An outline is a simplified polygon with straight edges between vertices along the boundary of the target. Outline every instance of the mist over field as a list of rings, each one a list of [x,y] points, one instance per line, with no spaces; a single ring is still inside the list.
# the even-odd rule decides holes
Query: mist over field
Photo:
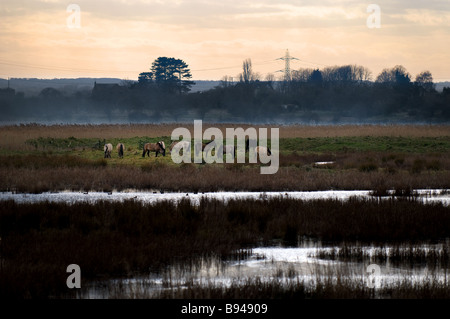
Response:
[[[48,125],[55,124],[116,124],[139,123],[187,123],[197,119],[212,123],[285,124],[325,125],[358,124],[448,124],[450,120],[450,88],[446,87],[447,82],[437,84],[412,82],[409,74],[404,74],[407,81],[381,82],[363,80],[344,74],[344,78],[334,77],[331,72],[341,76],[346,67],[337,67],[333,70],[328,70],[328,80],[324,80],[325,72],[306,70],[300,71],[289,81],[262,80],[254,79],[235,81],[225,78],[221,81],[195,81],[182,93],[159,85],[156,81],[129,81],[112,78],[45,79],[22,79],[0,80],[0,107],[2,111],[0,125],[11,125],[33,123]]]

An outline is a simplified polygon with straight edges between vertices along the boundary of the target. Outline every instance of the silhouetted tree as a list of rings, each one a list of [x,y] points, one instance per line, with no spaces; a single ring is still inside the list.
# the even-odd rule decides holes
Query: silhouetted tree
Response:
[[[323,80],[322,73],[319,69],[315,69],[311,74],[308,80],[310,82],[316,84],[321,84]]]
[[[153,83],[153,73],[151,72],[143,72],[139,74],[138,81],[139,85],[145,86]]]
[[[62,97],[62,93],[56,89],[49,87],[44,89],[39,93],[39,97],[45,98],[48,99],[53,99]]]
[[[376,82],[381,83],[396,85],[406,85],[410,83],[411,81],[411,76],[402,65],[398,65],[391,69],[383,69],[381,73],[377,76]]]
[[[309,81],[310,77],[314,70],[310,68],[302,68],[298,70],[293,70],[291,76],[292,81],[305,82]]]
[[[240,82],[244,82],[244,83],[248,84],[256,80],[256,75],[253,71],[252,68],[252,64],[251,59],[247,59],[243,61],[243,71],[240,75]]]
[[[352,66],[353,79],[356,81],[361,82],[371,81],[372,72],[367,68],[363,66],[353,65]]]
[[[434,86],[433,79],[432,75],[430,71],[423,71],[417,75],[415,80],[415,84],[420,87],[424,90],[428,92],[432,91],[434,90]]]
[[[220,82],[220,86],[226,88],[232,85],[233,83],[233,77],[231,77],[226,75],[224,76],[223,76]]]
[[[164,57],[159,57],[152,63],[151,72],[146,72],[140,73],[138,80],[140,84],[154,84],[159,88],[168,93],[186,93],[190,91],[191,87],[195,82],[191,81],[192,76],[187,64],[183,60],[179,59]]]
[[[369,81],[371,77],[371,71],[363,66],[355,65],[345,65],[343,66],[331,66],[324,68],[322,72],[323,80],[327,82],[342,83],[358,82]]]
[[[274,87],[275,77],[273,73],[268,73],[265,78],[265,80],[269,88],[273,89]]]

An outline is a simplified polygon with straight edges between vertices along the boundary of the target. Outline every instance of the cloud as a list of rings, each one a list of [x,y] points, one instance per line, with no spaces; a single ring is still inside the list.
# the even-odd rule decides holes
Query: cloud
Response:
[[[450,1],[368,1],[343,0],[339,1],[287,0],[210,0],[163,0],[107,0],[92,1],[82,0],[65,1],[59,0],[27,1],[23,0],[2,0],[0,7],[0,59],[7,59],[30,64],[55,65],[69,64],[80,69],[110,69],[122,74],[128,70],[128,78],[134,78],[136,71],[148,69],[152,60],[162,55],[179,56],[191,64],[192,69],[219,69],[223,66],[236,66],[236,69],[194,73],[194,77],[203,76],[218,78],[227,73],[233,75],[238,72],[243,59],[250,57],[260,73],[273,72],[283,67],[275,63],[257,65],[258,61],[266,61],[283,55],[285,49],[289,48],[292,54],[313,62],[329,65],[349,63],[359,63],[371,68],[374,74],[383,68],[399,64],[418,69],[431,68],[450,74],[450,66],[441,67],[447,64],[449,48],[449,33]],[[69,30],[66,25],[68,3],[77,3],[81,9],[81,29]],[[381,29],[367,29],[367,6],[374,2],[381,7]],[[433,48],[434,60],[423,60],[429,48]],[[294,67],[309,66],[303,63]]]

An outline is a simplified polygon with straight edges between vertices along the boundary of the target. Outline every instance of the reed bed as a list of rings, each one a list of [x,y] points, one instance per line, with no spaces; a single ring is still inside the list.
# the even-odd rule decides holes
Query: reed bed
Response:
[[[450,208],[437,203],[427,204],[412,200],[366,200],[354,198],[344,202],[333,200],[305,201],[281,198],[234,200],[225,203],[219,200],[203,199],[198,207],[186,199],[177,204],[169,201],[152,204],[145,204],[131,200],[119,203],[99,202],[95,204],[81,203],[74,204],[56,203],[19,204],[12,201],[0,201],[1,261],[0,292],[1,297],[28,298],[51,298],[67,292],[66,281],[66,266],[74,263],[81,266],[84,281],[90,281],[146,273],[150,269],[162,269],[166,266],[178,262],[184,263],[212,254],[226,258],[236,258],[236,251],[279,240],[294,245],[302,238],[311,238],[323,241],[407,242],[416,243],[450,237]]]
[[[102,291],[111,299],[140,299],[144,298],[161,299],[253,299],[297,300],[304,299],[450,299],[450,281],[439,279],[436,271],[430,271],[428,276],[418,280],[412,280],[407,276],[401,276],[393,282],[385,282],[376,288],[368,286],[368,278],[360,275],[355,276],[354,271],[349,268],[336,267],[323,270],[319,265],[315,265],[312,276],[303,276],[289,271],[285,272],[277,270],[267,277],[254,276],[241,278],[237,277],[232,279],[228,283],[212,280],[202,281],[197,278],[186,278],[182,281],[167,277],[162,288],[159,284],[141,280],[130,282],[117,281],[107,283]],[[84,294],[80,294],[80,299]]]
[[[269,283],[258,278],[248,278],[245,283],[233,283],[225,288],[223,285],[211,283],[206,285],[194,284],[188,284],[184,286],[162,291],[158,294],[140,293],[131,298],[140,298],[144,296],[161,299],[282,299],[286,300],[311,299],[450,299],[450,282],[443,283],[432,278],[427,279],[420,282],[413,283],[407,278],[400,280],[396,283],[376,290],[368,287],[365,281],[342,276],[336,278],[329,276],[317,275],[314,286],[300,277],[285,280],[273,279]],[[112,298],[129,298],[131,297],[118,294]]]
[[[413,189],[450,189],[450,171],[425,171],[419,174],[412,174],[407,171],[401,171],[394,174],[390,174],[381,170],[368,172],[355,170],[306,169],[294,167],[281,167],[275,175],[261,175],[258,167],[244,167],[239,165],[231,164],[224,166],[215,166],[188,164],[175,167],[162,163],[150,163],[137,167],[122,166],[114,167],[102,159],[92,160],[82,160],[67,158],[50,164],[43,159],[42,162],[25,163],[21,160],[15,161],[8,166],[0,165],[0,191],[39,193],[49,191],[120,191],[131,189],[147,191],[186,192],[243,191],[290,191],[343,190],[375,190],[375,195],[386,195],[388,190],[396,189],[400,190]]]
[[[98,138],[107,139],[119,137],[122,138],[129,138],[137,136],[170,136],[173,130],[178,127],[184,127],[190,130],[193,137],[193,123],[175,123],[171,124],[160,124],[100,125],[43,125],[35,124],[4,126],[0,126],[0,149],[4,148],[13,149],[22,148],[26,140],[42,137],[61,138],[68,138],[74,136],[81,138]],[[446,125],[347,125],[333,126],[329,125],[319,126],[292,125],[288,126],[272,125],[230,124],[203,123],[203,128],[212,127],[216,127],[225,132],[227,128],[234,128],[241,127],[245,129],[249,127],[262,128],[280,128],[280,138],[294,138],[298,137],[303,138],[349,136],[394,136],[417,137],[429,137],[450,136],[450,127]]]
[[[429,268],[439,268],[444,269],[449,267],[450,263],[450,242],[446,242],[438,244],[429,244],[423,243],[419,244],[418,243],[395,243],[390,247],[382,246],[368,247],[364,247],[360,244],[356,243],[342,243],[339,248],[327,249],[317,249],[313,256],[321,259],[342,261],[349,262],[365,262],[383,264],[389,263],[394,265],[411,266],[425,266]]]

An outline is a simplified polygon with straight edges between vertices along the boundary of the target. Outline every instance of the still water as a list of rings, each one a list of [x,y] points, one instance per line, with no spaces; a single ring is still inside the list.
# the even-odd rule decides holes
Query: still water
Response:
[[[411,265],[392,263],[388,260],[375,265],[379,266],[376,276],[367,268],[374,263],[371,257],[380,248],[369,246],[360,246],[366,258],[357,262],[323,258],[318,253],[340,249],[334,245],[327,245],[319,242],[302,239],[296,247],[287,247],[280,244],[269,247],[258,247],[247,250],[243,258],[225,261],[215,257],[202,258],[189,264],[182,263],[168,267],[162,271],[155,272],[149,269],[147,274],[131,278],[117,279],[83,285],[78,295],[79,298],[147,298],[156,297],[165,290],[176,289],[183,289],[190,284],[205,285],[217,287],[226,287],[246,284],[251,280],[255,280],[271,282],[275,280],[287,283],[298,280],[313,286],[323,277],[333,281],[343,277],[376,287],[383,287],[403,281],[422,284],[431,278],[439,282],[448,283],[449,266],[428,268],[426,264]],[[361,190],[343,191],[279,192],[227,192],[205,193],[180,193],[142,192],[130,190],[122,192],[73,192],[69,191],[52,193],[29,194],[6,192],[0,193],[0,200],[13,200],[19,203],[33,203],[46,201],[71,203],[84,202],[94,203],[99,200],[114,201],[134,200],[150,203],[165,200],[176,202],[188,198],[193,204],[198,205],[202,197],[219,199],[225,201],[236,198],[244,199],[249,198],[257,199],[261,198],[282,197],[307,200],[322,199],[331,199],[346,200],[352,197],[371,198],[370,191]],[[446,190],[416,190],[416,198],[425,202],[440,202],[446,205],[450,205],[450,192]],[[440,252],[450,244],[446,242],[423,246],[422,248]],[[383,247],[388,255],[391,247]]]
[[[135,200],[150,203],[166,200],[178,202],[177,201],[187,198],[194,204],[198,205],[202,197],[218,199],[225,201],[232,199],[244,199],[251,198],[256,199],[261,198],[282,197],[305,200],[324,199],[333,199],[346,200],[351,197],[372,198],[370,191],[364,190],[341,190],[319,191],[279,192],[216,192],[194,193],[162,193],[158,191],[144,192],[130,190],[121,192],[74,192],[70,191],[58,192],[47,192],[36,194],[5,192],[0,193],[0,200],[13,200],[19,203],[33,203],[46,201],[71,203],[84,202],[94,203],[99,200],[114,201]],[[422,190],[416,190],[417,198],[425,202],[430,202],[439,201],[446,205],[450,205],[450,191],[446,190],[426,189]]]
[[[335,249],[339,247],[324,247],[318,242],[307,242],[298,247],[260,247],[252,249],[248,257],[244,259],[232,261],[224,261],[214,257],[204,258],[193,264],[174,265],[158,273],[154,273],[149,270],[148,275],[130,278],[110,280],[106,282],[98,282],[82,288],[77,298],[95,299],[112,298],[157,298],[161,293],[175,289],[185,289],[189,286],[225,287],[246,285],[251,282],[268,283],[277,282],[288,285],[299,281],[312,288],[319,282],[330,281],[335,284],[340,280],[349,280],[375,289],[379,288],[394,287],[400,283],[409,283],[419,285],[427,284],[431,280],[448,286],[450,271],[448,267],[433,267],[429,268],[425,265],[420,265],[392,264],[388,262],[374,264],[370,258],[361,262],[346,262],[322,259],[316,255],[319,250],[323,251]],[[370,251],[376,251],[376,247],[367,246],[362,248],[364,252],[370,255]],[[380,270],[376,273],[369,271],[369,265],[376,265]],[[429,249],[439,250],[438,245]]]

